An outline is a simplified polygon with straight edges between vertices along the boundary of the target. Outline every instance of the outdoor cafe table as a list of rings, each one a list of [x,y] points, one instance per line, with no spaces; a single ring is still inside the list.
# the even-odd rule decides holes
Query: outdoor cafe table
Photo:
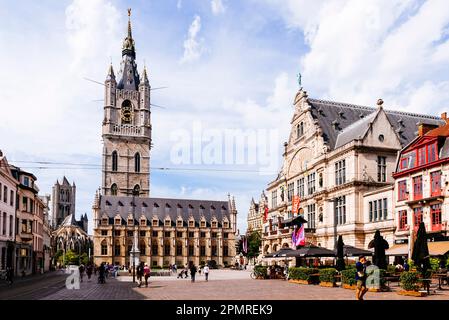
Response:
[[[438,274],[434,274],[434,277],[438,278],[438,288],[439,290],[443,290],[442,285],[443,279],[447,278],[449,276],[445,273],[436,273]]]

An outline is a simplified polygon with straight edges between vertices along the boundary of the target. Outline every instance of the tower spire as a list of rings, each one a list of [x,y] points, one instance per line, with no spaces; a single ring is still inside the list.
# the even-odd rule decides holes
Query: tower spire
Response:
[[[128,8],[128,36],[131,40],[132,38],[132,34],[131,21],[130,16],[131,18],[131,8]]]
[[[122,48],[122,56],[128,55],[135,59],[135,45],[134,41],[132,37],[131,18],[131,8],[128,8],[128,32],[126,37],[124,40]]]

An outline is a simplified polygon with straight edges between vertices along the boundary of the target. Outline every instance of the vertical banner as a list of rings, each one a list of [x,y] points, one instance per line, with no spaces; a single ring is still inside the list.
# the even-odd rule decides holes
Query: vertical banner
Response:
[[[268,206],[265,206],[264,216],[263,220],[264,218],[264,223],[267,222],[268,216]]]
[[[295,195],[294,194],[292,201],[292,213],[293,215],[297,215],[299,212],[300,199],[299,196]]]
[[[298,246],[304,246],[305,244],[305,229],[304,224],[302,224],[297,231],[296,236],[296,241],[295,245]]]
[[[247,237],[245,236],[243,236],[242,241],[242,249],[245,254],[247,253]]]

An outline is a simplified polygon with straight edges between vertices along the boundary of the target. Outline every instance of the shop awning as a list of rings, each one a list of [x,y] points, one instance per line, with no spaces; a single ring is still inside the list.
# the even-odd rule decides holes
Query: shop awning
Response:
[[[436,242],[429,242],[428,245],[429,252],[430,256],[435,256],[444,255],[449,252],[449,241],[438,241]]]
[[[429,255],[432,256],[437,256],[444,255],[448,253],[449,253],[449,241],[437,241],[435,242],[428,242]],[[408,254],[408,244],[394,244],[390,249],[386,250],[386,255],[391,256],[407,256]]]
[[[388,256],[407,256],[408,254],[408,244],[395,244],[387,250],[386,250],[385,254]]]

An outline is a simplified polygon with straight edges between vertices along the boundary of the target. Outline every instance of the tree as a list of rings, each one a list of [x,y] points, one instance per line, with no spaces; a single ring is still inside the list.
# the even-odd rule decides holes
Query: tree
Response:
[[[247,255],[249,258],[253,258],[258,256],[260,252],[261,240],[261,235],[259,232],[255,231],[253,231],[248,237],[248,251]]]

